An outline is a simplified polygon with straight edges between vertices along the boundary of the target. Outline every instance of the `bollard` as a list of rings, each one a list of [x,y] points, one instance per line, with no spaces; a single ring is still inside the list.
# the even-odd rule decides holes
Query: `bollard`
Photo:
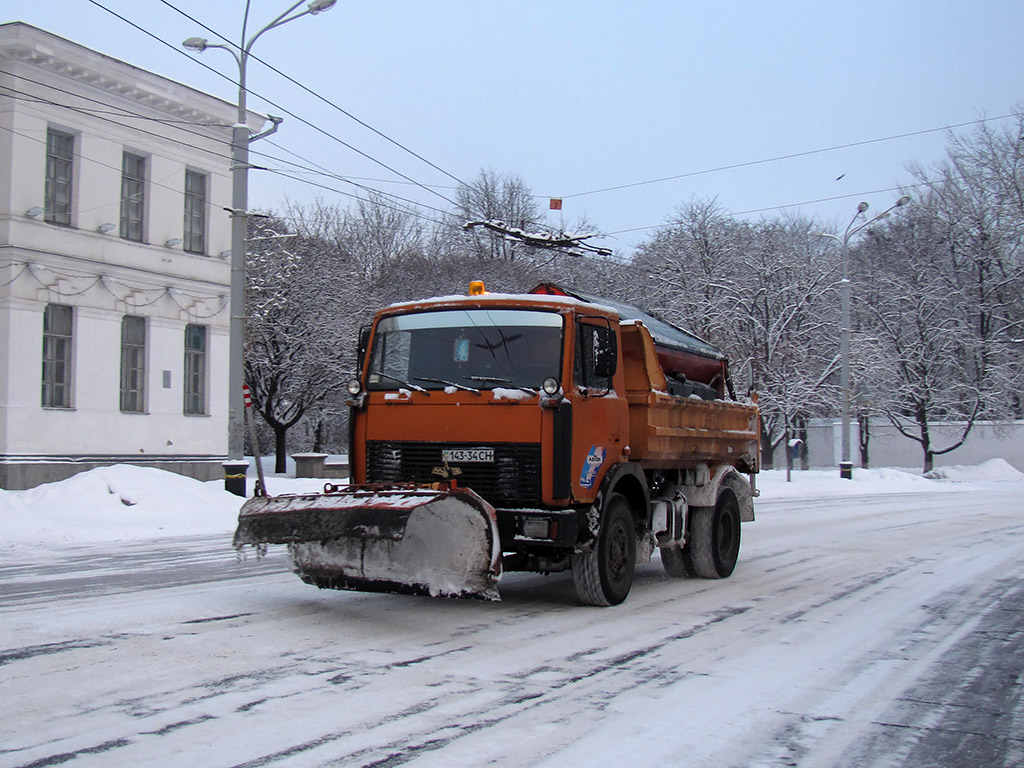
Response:
[[[246,476],[249,465],[248,460],[229,460],[222,463],[225,471],[224,480],[224,489],[229,492],[241,497],[246,497]]]

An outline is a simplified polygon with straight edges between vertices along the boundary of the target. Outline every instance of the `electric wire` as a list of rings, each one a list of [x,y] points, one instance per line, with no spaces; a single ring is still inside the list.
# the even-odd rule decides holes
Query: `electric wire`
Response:
[[[340,175],[330,171],[317,163],[271,142],[274,146],[303,161],[306,165],[270,154],[250,149],[250,154],[276,161],[291,166],[286,173],[305,173],[314,174],[349,184],[367,192],[377,194],[394,201],[400,201],[417,207],[443,214],[449,213],[438,208],[391,193],[386,192],[360,183],[349,177]],[[338,190],[333,190],[343,195],[373,204],[380,203],[365,198]],[[271,172],[283,172],[282,170],[259,166],[260,170]],[[293,179],[302,182],[307,180],[300,178]],[[399,206],[396,210],[403,209]]]
[[[1,84],[0,88],[17,95],[11,97],[19,100],[55,106],[88,115],[118,125],[122,124],[116,120],[96,113],[105,112],[125,117],[135,117],[140,119],[161,121],[133,111],[117,107],[106,102],[79,94],[24,76],[18,76],[18,78],[42,87],[46,87],[73,98],[80,98],[88,102],[112,107],[121,111],[94,110],[63,103],[41,97]],[[366,191],[376,193],[387,198],[392,198],[437,211],[441,210],[405,198],[352,181],[345,177],[322,169],[322,174],[336,180],[343,181]],[[174,142],[184,147],[214,155],[219,160],[225,159],[226,154],[187,142],[175,139],[140,128],[132,129],[163,141]],[[229,147],[231,142],[220,139],[215,139],[205,134],[189,130],[184,125],[195,125],[209,127],[231,127],[218,125],[213,126],[197,123],[180,123],[176,122],[168,126],[208,141],[214,141]],[[290,164],[290,161],[249,148],[250,154],[268,158],[276,161]],[[0,69],[0,73],[15,77],[13,73]],[[335,189],[340,194],[350,197],[355,196]],[[100,166],[113,167],[99,162]],[[268,168],[259,168],[263,170],[273,170]],[[157,186],[164,186],[154,181]],[[307,158],[301,158],[311,163]]]
[[[793,159],[862,146],[966,127],[1011,118],[1013,113],[990,118],[984,118],[933,128],[919,130],[788,154],[731,164],[654,179],[617,185],[559,196],[530,195],[538,199],[553,197],[568,199],[675,180],[724,171]],[[249,56],[338,111],[439,171],[465,187],[473,187],[366,123],[250,52]],[[238,45],[177,7],[167,0],[160,0],[161,3],[188,19],[236,50],[241,51]],[[754,213],[797,206],[802,204],[795,203],[753,210],[748,213]],[[429,186],[404,177],[407,182],[425,189]],[[810,204],[846,197],[838,196],[805,203]],[[641,227],[618,232],[643,230],[652,227]],[[437,188],[446,188],[439,185],[428,185]],[[103,7],[95,0],[89,1]],[[456,203],[445,198],[451,205]]]
[[[246,92],[260,99],[317,132],[349,149],[364,158],[384,168],[390,172],[416,185],[425,191],[438,197],[453,206],[458,207],[456,203],[433,189],[424,185],[378,159],[359,149],[270,99],[247,87]],[[237,81],[192,56],[141,26],[105,6],[97,0],[88,0],[88,2],[112,15],[165,46],[175,51],[235,85],[240,86]]]
[[[960,123],[853,142],[822,148],[720,166],[654,179],[623,184],[560,196],[561,200],[568,199],[686,178],[787,160],[878,143],[913,137],[941,131],[948,131],[989,122],[995,122],[1015,117],[1015,113],[989,118],[981,118]]]
[[[112,108],[119,111],[108,113],[121,117],[131,117],[163,123],[159,118],[152,118],[141,113],[118,107],[107,102],[80,94],[22,75],[18,75],[0,68],[0,74],[61,93],[70,97]],[[33,103],[45,104],[67,109],[96,118],[120,126],[124,123],[98,113],[102,111],[56,101],[5,85],[0,84],[0,88],[14,94],[12,98]],[[170,141],[183,147],[212,155],[221,161],[227,157],[226,152],[211,149],[160,134],[138,127],[132,127],[133,130],[158,139],[162,142]],[[232,143],[228,140],[215,137],[209,134],[190,130],[183,126],[190,125],[204,127],[231,127],[229,126],[205,126],[200,123],[176,122],[167,125],[208,142],[220,144],[228,149]]]
[[[870,195],[894,192],[899,192],[922,187],[932,187],[935,183],[926,181],[886,188],[815,199],[806,201],[776,205],[736,212],[730,212],[730,216],[742,216],[810,205],[826,202],[862,197]],[[676,225],[676,222],[670,221],[659,224],[623,229],[600,233],[599,237],[609,237],[617,235],[656,229],[668,228]]]
[[[9,133],[34,142],[45,145],[47,139],[29,135],[0,124],[0,129]],[[121,174],[123,170],[121,166],[115,166],[84,155],[79,155],[83,161],[87,161],[96,166],[109,169]],[[168,190],[177,193],[183,191],[176,187],[172,187],[151,179],[147,182],[153,186]],[[82,209],[78,212],[83,213],[96,210],[105,207],[118,204],[122,198],[118,197],[116,201],[98,205],[88,209]],[[216,205],[212,200],[210,203]]]
[[[265,66],[280,76],[352,120],[446,176],[462,186],[469,187],[467,183],[386,134],[370,125],[330,100],[301,83],[254,54],[250,51],[247,55]],[[191,21],[237,50],[242,51],[237,45],[222,35],[175,6],[168,0],[159,0],[163,4]]]
[[[265,171],[297,182],[302,183],[327,191],[339,194],[361,202],[367,202],[383,208],[408,215],[439,226],[446,226],[447,222],[437,219],[407,208],[385,204],[379,201],[373,201],[319,182],[291,175],[288,171],[266,168]],[[420,204],[417,205],[447,216],[450,212]]]
[[[647,185],[712,173],[792,159],[943,131],[947,131],[1015,117],[1014,113],[990,118],[984,118],[943,126],[853,142],[821,148],[710,168],[654,179],[618,185],[561,196],[562,200]],[[316,187],[362,201],[380,205],[380,201],[374,201],[296,176],[300,172],[315,174],[353,185],[358,188],[443,214],[448,212],[358,183],[355,179],[360,177],[348,177],[332,173],[320,165],[298,155],[273,142],[267,142],[319,169],[305,168],[282,158],[250,149],[250,153],[293,166],[292,170],[284,171],[267,168],[260,168],[300,183],[306,183]],[[916,188],[925,184],[912,184],[903,186],[835,196],[800,202],[769,206],[733,213],[738,216],[796,207],[909,188]],[[425,185],[407,177],[298,116],[286,111],[289,115],[402,177],[404,181],[376,179],[361,179],[381,183],[406,183],[432,192],[431,188],[452,189],[442,185]],[[312,91],[254,55],[250,56],[295,84],[311,93],[361,124],[432,166],[465,186],[470,186],[411,151]],[[232,83],[236,85],[235,80],[162,40],[143,28],[94,0],[88,1],[125,22]],[[672,225],[664,223],[623,229],[602,233],[602,237],[660,228]],[[165,0],[159,0],[163,3],[237,49],[238,47],[216,32]],[[123,110],[119,113],[109,112],[126,117],[134,117],[168,123],[177,128],[177,121],[166,121]],[[111,105],[32,80],[28,78],[22,78],[46,87],[107,106]],[[384,206],[391,209],[413,215],[434,223],[441,223],[434,219],[400,207]],[[103,111],[78,108],[52,102],[44,102],[85,113],[98,113]],[[221,127],[217,125],[179,121],[184,125],[194,125],[202,127]],[[258,94],[247,89],[252,94],[279,108],[283,108]],[[177,143],[207,152],[214,152],[179,141]],[[453,201],[438,193],[434,193],[457,208]],[[176,141],[159,135],[150,133],[164,140]],[[531,195],[537,199],[549,196]]]

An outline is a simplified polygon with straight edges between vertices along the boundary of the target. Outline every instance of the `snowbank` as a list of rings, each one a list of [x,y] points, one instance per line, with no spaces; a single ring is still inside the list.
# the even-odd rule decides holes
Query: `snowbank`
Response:
[[[0,492],[0,523],[5,541],[23,542],[87,542],[162,537],[231,531],[238,513],[240,498],[208,484],[163,470],[127,465],[116,465],[86,471],[65,480],[18,492]]]
[[[1019,481],[1024,479],[1024,474],[1017,470],[1005,460],[1000,458],[994,458],[975,466],[964,466],[960,465],[936,468],[924,476],[934,480],[944,480],[956,482],[971,482],[984,481],[1007,482]]]
[[[87,471],[66,480],[18,492],[0,490],[0,546],[35,545],[145,539],[204,534],[232,534],[242,500],[224,491],[221,481],[204,483],[162,470],[118,464]],[[999,458],[974,467],[944,467],[926,476],[896,469],[855,469],[852,481],[839,478],[837,470],[792,471],[792,482],[786,482],[785,470],[764,471],[756,479],[763,500],[802,497],[816,498],[858,495],[968,490],[976,483],[1024,483],[1024,475]],[[298,479],[273,475],[266,478],[270,494],[321,491],[324,480]]]
[[[774,499],[800,497],[816,498],[903,493],[970,490],[971,485],[1008,482],[1024,483],[1024,475],[1002,459],[993,459],[976,466],[941,467],[925,476],[912,471],[889,468],[867,469],[854,468],[851,480],[839,477],[838,469],[820,470],[792,470],[791,481],[787,483],[785,470],[770,470],[761,472],[755,480],[762,499]]]
[[[761,498],[771,499],[799,497],[822,497],[920,492],[942,490],[943,484],[924,478],[918,473],[893,468],[865,469],[854,468],[852,479],[842,479],[837,468],[825,470],[792,470],[791,481],[787,483],[785,470],[766,470],[756,476],[756,484],[761,493]]]

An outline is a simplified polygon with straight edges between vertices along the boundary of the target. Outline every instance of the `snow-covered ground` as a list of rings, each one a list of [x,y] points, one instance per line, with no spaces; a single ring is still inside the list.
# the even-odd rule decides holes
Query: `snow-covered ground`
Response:
[[[684,765],[738,767],[1024,766],[1024,476],[1002,461],[946,470],[934,479],[892,470],[855,470],[853,482],[826,471],[761,473],[756,522],[744,525],[740,565],[729,580],[672,579],[654,562],[641,566],[628,601],[608,610],[578,605],[569,575],[506,574],[500,604],[316,590],[296,579],[280,546],[261,561],[236,562],[229,543],[239,502],[219,488],[151,470],[115,466],[27,492],[0,493],[0,520],[7,542],[0,546],[0,768],[53,766],[358,766],[473,767]],[[270,492],[318,489],[323,482],[273,477]]]
[[[225,492],[221,481],[203,483],[161,470],[119,464],[85,472],[66,480],[18,492],[0,490],[0,529],[3,533],[2,547],[162,538],[186,535],[227,533],[234,530],[241,499]],[[965,490],[965,485],[992,482],[1021,482],[1024,476],[1002,459],[994,459],[975,467],[946,467],[933,472],[931,480],[908,471],[884,468],[855,471],[852,481],[840,478],[835,470],[793,471],[789,483],[783,470],[764,471],[756,477],[762,500],[837,497],[882,494]],[[270,494],[316,492],[322,489],[325,481],[269,474],[266,478]]]

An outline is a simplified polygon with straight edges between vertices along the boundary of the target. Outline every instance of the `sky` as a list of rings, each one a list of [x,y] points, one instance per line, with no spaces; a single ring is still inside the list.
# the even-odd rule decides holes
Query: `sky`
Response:
[[[274,114],[290,112],[276,135],[252,148],[278,157],[259,161],[283,169],[282,157],[447,211],[458,181],[472,182],[483,169],[519,175],[537,197],[550,226],[574,231],[583,216],[605,237],[595,243],[627,254],[689,201],[716,199],[725,212],[751,219],[794,211],[843,228],[862,199],[881,212],[901,195],[897,187],[915,183],[907,165],[933,166],[943,158],[948,127],[985,118],[1004,128],[1013,109],[1024,104],[1024,61],[1019,54],[1024,5],[1019,0],[862,2],[855,4],[806,0],[701,3],[660,0],[520,0],[500,3],[477,0],[340,0],[332,10],[272,29],[255,42],[254,54],[323,98],[316,98],[254,60],[248,68],[249,108]],[[124,61],[234,102],[237,68],[225,50],[189,55],[179,44],[188,36],[216,37],[200,24],[234,42],[240,39],[246,0],[49,0],[44,3],[7,4],[0,21],[24,21]],[[275,209],[285,200],[347,205],[358,187],[321,175],[301,174],[327,189],[257,170],[250,174],[250,205]],[[250,0],[250,34],[288,7],[285,0]],[[547,210],[550,196],[564,199],[561,212]]]

